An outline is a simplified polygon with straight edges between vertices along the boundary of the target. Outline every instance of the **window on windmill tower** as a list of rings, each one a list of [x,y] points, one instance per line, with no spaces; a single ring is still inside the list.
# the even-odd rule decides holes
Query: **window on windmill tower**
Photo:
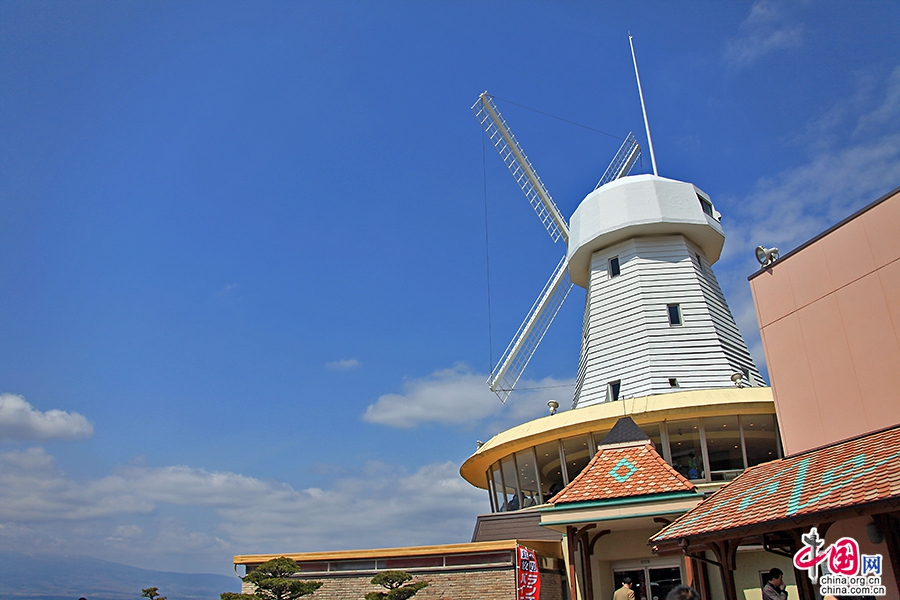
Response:
[[[679,304],[667,304],[668,319],[670,326],[675,326],[682,325],[682,315],[681,310]]]
[[[620,265],[618,256],[609,259],[608,267],[609,277],[610,278],[616,277],[620,275]]]
[[[621,380],[616,380],[608,383],[607,397],[609,401],[614,401],[619,399],[620,390],[621,386]]]
[[[713,205],[709,200],[703,197],[698,194],[697,197],[700,202],[703,212],[709,216],[714,217]]]

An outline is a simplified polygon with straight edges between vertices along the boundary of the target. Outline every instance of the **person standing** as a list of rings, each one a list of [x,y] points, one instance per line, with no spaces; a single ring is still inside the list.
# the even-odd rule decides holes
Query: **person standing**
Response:
[[[632,581],[629,577],[625,577],[622,582],[622,586],[614,593],[613,600],[635,600],[635,596],[634,592],[631,588],[632,586]]]
[[[768,574],[768,580],[762,590],[763,600],[787,600],[787,593],[783,579],[783,572],[776,567],[770,570]]]

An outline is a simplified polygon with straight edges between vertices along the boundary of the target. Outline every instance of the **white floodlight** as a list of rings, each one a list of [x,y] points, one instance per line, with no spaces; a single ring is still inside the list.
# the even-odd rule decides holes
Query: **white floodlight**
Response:
[[[761,245],[757,247],[755,252],[757,261],[763,266],[767,266],[773,263],[778,257],[779,252],[778,248],[771,248],[769,249]]]
[[[735,372],[730,378],[733,383],[739,388],[743,388],[743,381],[744,377],[743,373],[739,372]]]
[[[558,402],[554,400],[549,400],[547,404],[550,410],[550,414],[552,415],[556,413],[559,406]]]

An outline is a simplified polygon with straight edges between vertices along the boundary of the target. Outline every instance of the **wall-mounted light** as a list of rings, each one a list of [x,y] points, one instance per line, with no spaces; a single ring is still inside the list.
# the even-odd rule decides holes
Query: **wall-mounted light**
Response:
[[[480,440],[477,440],[476,442],[478,450],[479,449],[484,446],[484,442]]]
[[[876,523],[871,523],[866,526],[866,534],[869,541],[873,544],[880,544],[884,539],[883,533]]]
[[[778,248],[766,248],[763,246],[758,246],[755,252],[757,261],[763,266],[767,266],[773,263],[778,257],[779,252]]]
[[[730,378],[733,383],[734,383],[736,387],[741,388],[743,387],[743,377],[744,379],[743,373],[739,372],[735,372]]]
[[[550,415],[554,415],[557,411],[559,404],[556,400],[551,400],[547,402],[547,404],[550,410]]]

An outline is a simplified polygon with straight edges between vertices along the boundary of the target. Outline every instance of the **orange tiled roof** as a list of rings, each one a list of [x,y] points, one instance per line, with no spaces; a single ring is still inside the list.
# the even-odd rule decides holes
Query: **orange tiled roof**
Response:
[[[675,540],[690,536],[715,533],[747,526],[809,515],[887,500],[900,501],[900,426],[756,466],[749,469],[651,538],[651,543]]]
[[[696,487],[676,471],[660,456],[649,440],[611,446],[601,446],[598,452],[584,470],[559,493],[550,503],[554,505],[656,494],[674,492],[694,491]]]

